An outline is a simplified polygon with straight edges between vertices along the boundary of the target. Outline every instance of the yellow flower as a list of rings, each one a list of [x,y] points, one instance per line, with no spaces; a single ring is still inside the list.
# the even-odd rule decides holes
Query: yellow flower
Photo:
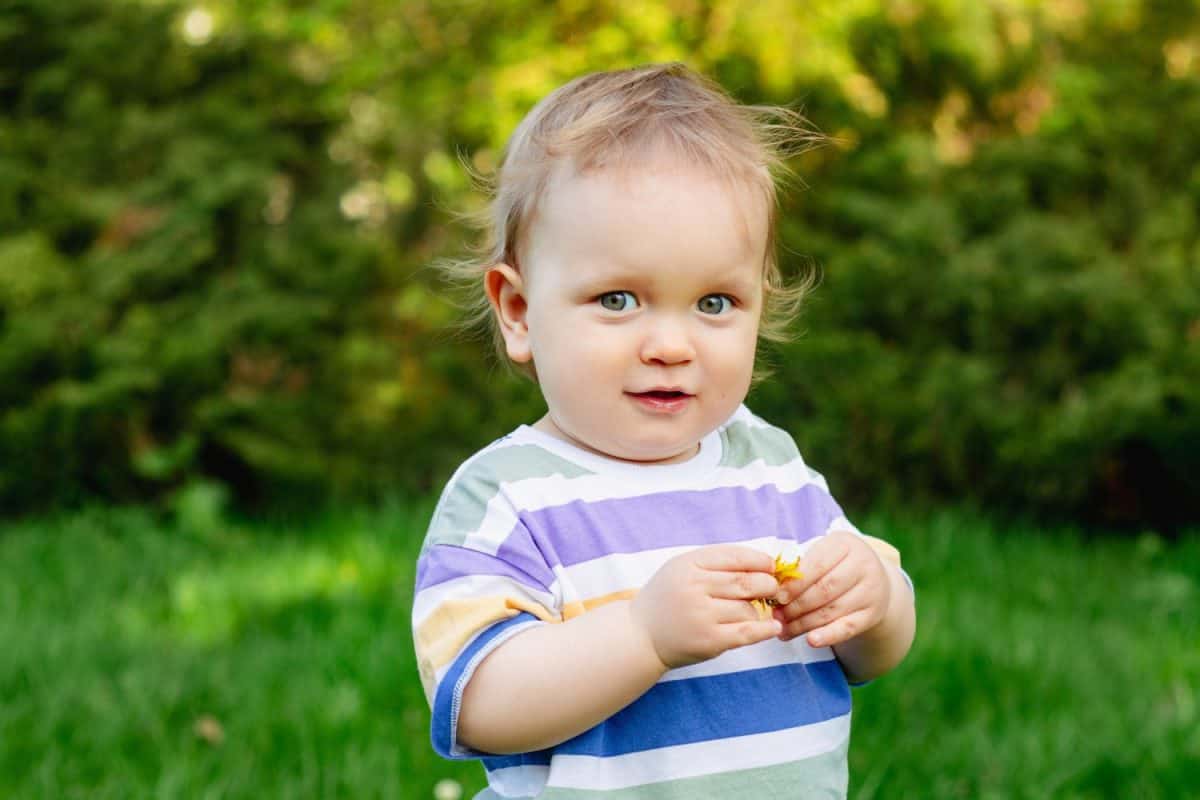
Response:
[[[792,562],[785,562],[780,554],[775,557],[774,570],[774,577],[781,583],[794,578],[799,579],[803,577],[799,569],[800,558],[797,556]]]
[[[800,558],[797,556],[792,562],[785,562],[780,554],[775,556],[773,575],[780,584],[791,579],[799,579],[803,577],[799,569]],[[773,598],[758,598],[750,601],[760,619],[769,619],[771,615],[771,608],[778,604]]]

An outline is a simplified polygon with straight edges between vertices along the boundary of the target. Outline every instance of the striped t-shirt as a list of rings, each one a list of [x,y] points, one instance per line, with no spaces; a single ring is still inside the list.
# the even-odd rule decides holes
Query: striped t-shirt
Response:
[[[831,649],[809,647],[801,636],[786,643],[775,639],[725,652],[712,660],[669,671],[644,695],[597,726],[550,749],[515,755],[491,755],[471,750],[456,740],[457,717],[465,685],[484,656],[526,627],[568,620],[607,602],[629,598],[670,558],[698,546],[735,542],[774,554],[802,553],[814,539],[834,529],[855,530],[831,496],[823,478],[804,464],[791,437],[740,407],[729,421],[703,439],[698,455],[679,464],[645,466],[603,458],[524,425],[464,462],[449,482],[435,511],[418,564],[413,614],[414,637],[421,677],[432,711],[432,741],[437,752],[447,758],[480,758],[490,785],[479,798],[801,798],[846,796],[851,702],[847,680]]]

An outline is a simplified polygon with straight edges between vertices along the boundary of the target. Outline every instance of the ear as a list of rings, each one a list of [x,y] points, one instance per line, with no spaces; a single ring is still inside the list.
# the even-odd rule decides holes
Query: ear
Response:
[[[484,280],[486,293],[494,313],[510,359],[518,363],[526,363],[532,359],[527,320],[527,305],[524,282],[521,275],[510,264],[498,263],[486,272]]]

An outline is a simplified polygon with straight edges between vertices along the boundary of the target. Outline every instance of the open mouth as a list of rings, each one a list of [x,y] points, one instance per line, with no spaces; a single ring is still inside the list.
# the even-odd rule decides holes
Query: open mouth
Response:
[[[690,401],[694,396],[683,391],[677,390],[651,390],[643,392],[634,392],[628,393],[642,408],[653,413],[660,414],[664,413],[669,414],[682,413],[689,405]]]

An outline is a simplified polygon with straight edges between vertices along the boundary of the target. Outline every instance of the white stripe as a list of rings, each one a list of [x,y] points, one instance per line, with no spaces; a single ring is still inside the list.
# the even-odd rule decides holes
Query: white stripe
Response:
[[[487,502],[484,518],[477,529],[467,534],[462,546],[492,555],[496,554],[513,529],[517,521],[516,511],[504,490],[505,484],[501,484],[500,490]]]
[[[690,544],[671,547],[656,548],[630,553],[615,553],[595,558],[569,566],[557,565],[554,570],[564,598],[564,602],[581,601],[603,596],[625,589],[643,587],[664,564],[677,556],[698,549],[701,545]],[[738,544],[772,553],[771,546],[776,540],[772,537],[746,541]]]
[[[844,516],[839,516],[830,522],[825,531],[826,534],[836,531],[847,531],[860,536],[864,535],[859,529]]]
[[[831,752],[843,745],[849,735],[850,715],[846,715],[810,725],[778,731],[674,746],[609,757],[555,754],[549,780],[551,786],[576,789],[608,790],[791,762]]]
[[[804,664],[834,660],[835,656],[830,647],[812,648],[802,636],[786,642],[776,639],[772,639],[727,651],[712,659],[669,671],[660,678],[660,682],[712,676],[795,663]]]
[[[772,466],[759,461],[745,467],[716,467],[708,474],[703,484],[698,484],[692,475],[677,479],[655,475],[648,470],[645,480],[631,481],[623,477],[606,474],[589,474],[568,478],[559,475],[525,479],[503,485],[514,506],[523,510],[537,510],[576,501],[593,502],[601,500],[626,499],[671,491],[695,491],[737,487],[756,489],[767,484],[773,484],[783,492],[791,492],[811,483],[817,483],[820,476],[805,467],[801,459],[797,458],[785,464]]]
[[[810,482],[816,485],[827,493],[830,493],[826,479],[820,473],[804,464],[803,469],[806,470],[809,476]]]
[[[641,588],[668,561],[684,553],[697,549],[704,545],[681,545],[681,546],[650,549],[632,553],[613,553],[568,566],[558,565],[553,568],[557,579],[555,588],[561,593],[564,603],[586,600],[607,595],[628,588]],[[762,537],[730,543],[761,551],[773,557],[780,554],[787,560],[803,554],[811,542],[799,543],[774,537]]]

